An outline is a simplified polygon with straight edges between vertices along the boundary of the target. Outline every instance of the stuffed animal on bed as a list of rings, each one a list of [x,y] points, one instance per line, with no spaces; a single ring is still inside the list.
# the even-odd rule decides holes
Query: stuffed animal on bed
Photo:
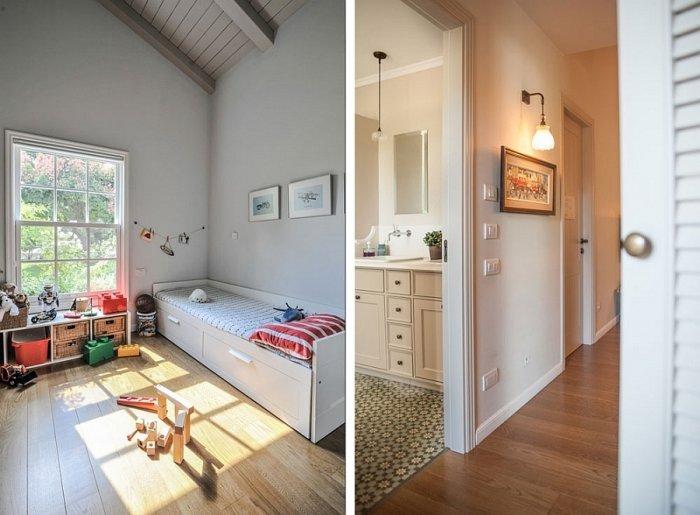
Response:
[[[207,293],[203,290],[198,288],[198,289],[193,290],[189,297],[189,301],[199,303],[204,303],[208,302]]]
[[[275,321],[285,323],[300,320],[305,317],[304,312],[303,314],[304,309],[299,307],[293,308],[286,302],[286,308],[273,308],[277,311],[281,311],[284,313],[279,317],[274,317]]]

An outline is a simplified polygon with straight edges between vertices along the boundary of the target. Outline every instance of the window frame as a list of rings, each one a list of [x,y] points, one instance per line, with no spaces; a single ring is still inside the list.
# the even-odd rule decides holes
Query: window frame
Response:
[[[21,262],[20,219],[21,182],[19,172],[20,151],[25,147],[33,147],[67,155],[76,155],[82,158],[89,157],[117,162],[117,175],[115,189],[115,223],[109,224],[58,222],[25,221],[25,225],[58,227],[59,225],[70,227],[92,227],[117,228],[116,283],[116,290],[128,297],[129,293],[128,260],[128,201],[129,153],[121,150],[11,130],[5,130],[5,171],[6,199],[5,234],[6,278],[7,282],[19,283]],[[67,309],[75,296],[89,296],[95,299],[102,291],[65,293],[58,291],[62,309]],[[56,253],[58,241],[54,240],[54,260],[39,260],[36,262],[60,262]],[[89,268],[91,260],[87,258],[69,261],[85,261]],[[32,312],[38,308],[36,302],[31,302]],[[86,211],[89,208],[86,195]],[[58,189],[54,183],[54,193]]]

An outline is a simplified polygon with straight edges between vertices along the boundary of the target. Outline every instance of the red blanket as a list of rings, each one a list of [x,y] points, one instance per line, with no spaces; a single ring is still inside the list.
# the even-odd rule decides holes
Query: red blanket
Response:
[[[301,320],[287,323],[279,323],[275,322],[266,324],[257,329],[250,337],[251,341],[274,347],[285,353],[300,359],[308,360],[312,357],[316,340],[341,332],[345,330],[345,321],[338,316],[327,314],[319,314],[309,316]]]

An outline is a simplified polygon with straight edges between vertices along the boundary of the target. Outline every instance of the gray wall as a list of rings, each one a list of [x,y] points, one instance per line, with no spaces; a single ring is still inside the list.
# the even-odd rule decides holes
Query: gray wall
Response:
[[[311,0],[282,26],[277,35],[274,47],[263,54],[255,50],[218,82],[213,99],[209,219],[209,276],[214,279],[337,306],[344,305],[344,268],[345,220],[343,202],[345,73],[344,2],[340,0]],[[334,174],[335,202],[333,216],[298,219],[288,219],[287,185],[291,181],[328,173]],[[248,191],[273,185],[282,185],[281,220],[248,223]],[[233,230],[239,233],[238,241],[231,238]]]
[[[0,14],[0,128],[19,130],[126,150],[130,153],[129,218],[168,232],[178,232],[207,222],[209,97],[196,85],[94,0],[25,0],[0,3],[6,7]],[[148,290],[153,282],[201,277],[207,274],[207,232],[201,232],[193,237],[189,247],[175,245],[176,257],[167,257],[156,245],[143,242],[129,220],[131,295]],[[5,269],[4,219],[1,224],[0,268]],[[134,277],[133,270],[139,266],[148,269],[145,277]],[[4,148],[0,146],[0,162],[4,162]],[[0,196],[4,214],[4,185]]]

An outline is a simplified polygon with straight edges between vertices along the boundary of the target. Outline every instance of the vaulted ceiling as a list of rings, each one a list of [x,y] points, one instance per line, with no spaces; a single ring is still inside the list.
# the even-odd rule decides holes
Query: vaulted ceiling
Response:
[[[215,81],[238,62],[255,46],[264,51],[274,45],[274,34],[278,27],[304,4],[305,0],[99,0],[99,2],[173,63],[209,93],[214,91]]]

